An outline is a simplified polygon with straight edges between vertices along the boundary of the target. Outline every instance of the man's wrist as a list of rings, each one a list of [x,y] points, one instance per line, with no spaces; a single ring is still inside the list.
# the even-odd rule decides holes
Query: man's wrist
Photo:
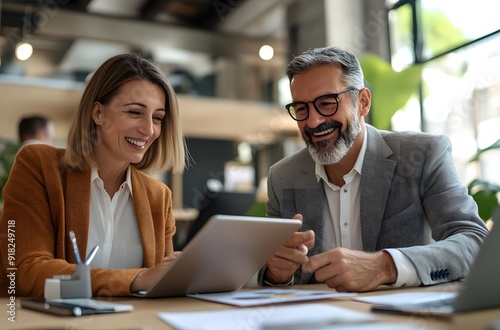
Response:
[[[268,270],[267,265],[262,269],[261,274],[261,281],[259,281],[262,285],[267,286],[288,286],[293,285],[294,279],[293,273],[291,276],[287,281],[281,282],[276,282],[272,280],[267,277]]]
[[[382,251],[381,252],[381,257],[383,262],[382,265],[384,265],[383,273],[384,275],[384,283],[381,284],[392,284],[396,282],[397,281],[398,273],[397,268],[391,254],[384,250]]]

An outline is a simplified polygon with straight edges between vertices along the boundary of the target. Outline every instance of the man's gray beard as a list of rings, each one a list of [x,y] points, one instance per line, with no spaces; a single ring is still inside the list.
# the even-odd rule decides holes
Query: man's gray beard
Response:
[[[354,116],[352,121],[347,124],[346,132],[340,134],[334,145],[331,140],[326,140],[314,143],[310,141],[306,142],[310,154],[314,161],[322,165],[336,164],[347,154],[361,130],[360,122],[356,116]]]

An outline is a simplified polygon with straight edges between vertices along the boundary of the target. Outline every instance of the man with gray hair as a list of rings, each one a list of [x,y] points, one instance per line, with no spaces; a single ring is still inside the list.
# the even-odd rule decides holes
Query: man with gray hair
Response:
[[[350,52],[334,47],[327,47],[307,51],[291,60],[287,69],[293,102],[285,106],[291,117],[295,120],[307,147],[281,160],[270,168],[268,180],[267,216],[302,219],[304,225],[268,261],[259,274],[259,285],[281,285],[305,283],[324,283],[338,291],[370,291],[380,285],[405,286],[430,285],[465,278],[488,231],[477,213],[477,206],[458,177],[451,154],[451,144],[446,136],[414,132],[392,132],[379,130],[365,123],[371,104],[371,92],[364,84],[364,77],[358,59]]]

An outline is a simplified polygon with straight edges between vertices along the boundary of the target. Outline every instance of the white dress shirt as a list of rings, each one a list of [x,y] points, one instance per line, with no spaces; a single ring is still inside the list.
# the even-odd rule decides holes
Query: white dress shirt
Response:
[[[367,145],[367,132],[365,131],[363,143],[356,162],[352,170],[343,177],[345,182],[343,186],[339,187],[329,182],[323,165],[316,163],[315,167],[315,171],[318,181],[323,180],[324,193],[325,197],[324,201],[323,214],[324,227],[323,236],[323,248],[325,251],[338,247],[342,247],[354,250],[363,250],[362,242],[360,216],[360,187],[363,163]],[[392,257],[398,270],[397,281],[392,285],[398,287],[407,285],[410,286],[415,286],[421,283],[415,268],[409,259],[397,249],[385,249]]]
[[[98,244],[99,250],[89,266],[93,267],[123,269],[128,268],[139,268],[143,266],[143,253],[142,244],[134,208],[132,192],[132,185],[130,177],[130,167],[126,174],[126,181],[122,183],[119,189],[114,195],[112,200],[104,188],[103,182],[100,178],[96,169],[92,170],[91,177],[90,218],[89,231],[87,249],[87,255]]]

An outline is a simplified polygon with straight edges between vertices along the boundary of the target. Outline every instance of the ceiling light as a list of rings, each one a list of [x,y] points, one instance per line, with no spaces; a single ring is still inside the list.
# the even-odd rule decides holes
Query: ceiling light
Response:
[[[266,60],[270,60],[273,58],[274,54],[274,50],[271,46],[267,45],[263,45],[260,49],[259,51],[259,55],[261,59]]]
[[[33,48],[31,44],[22,42],[20,43],[18,43],[16,47],[16,56],[19,60],[24,61],[30,58],[33,53]]]

